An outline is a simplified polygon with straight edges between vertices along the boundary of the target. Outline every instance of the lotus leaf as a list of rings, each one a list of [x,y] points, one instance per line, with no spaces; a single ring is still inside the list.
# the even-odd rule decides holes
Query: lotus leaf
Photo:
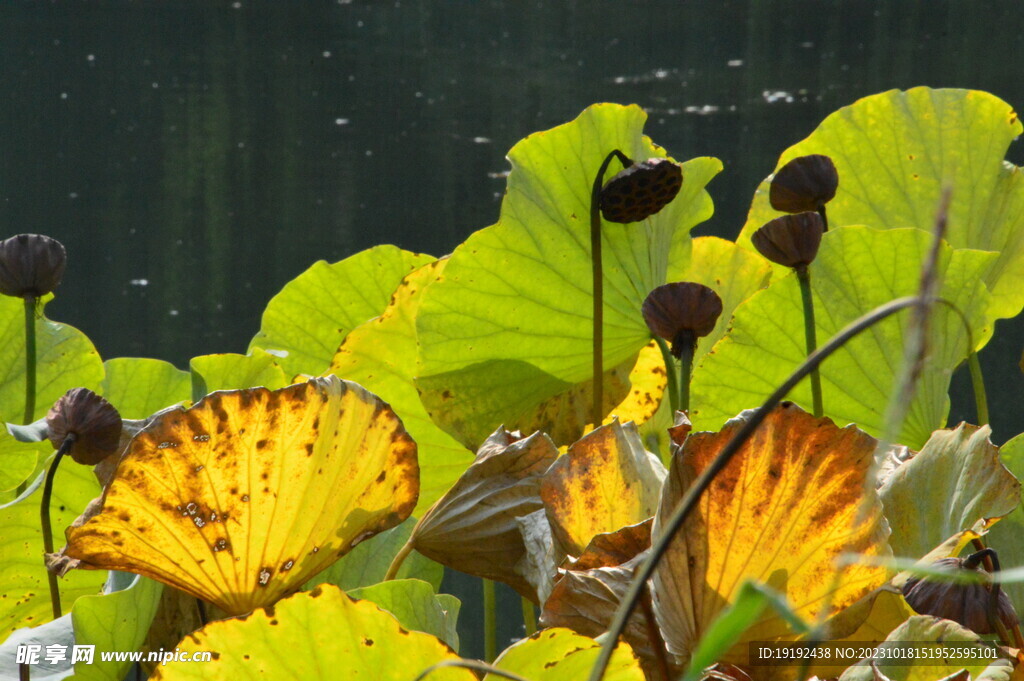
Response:
[[[761,403],[806,357],[801,295],[795,273],[778,279],[737,308],[729,335],[719,342],[694,373],[692,417],[696,428],[715,429],[733,414]],[[825,233],[818,256],[810,267],[818,339],[826,339],[863,314],[898,297],[916,294],[919,282],[918,264],[930,246],[931,235],[916,229],[878,230],[852,226]],[[821,379],[825,415],[843,424],[853,422],[869,433],[881,433],[885,410],[902,366],[908,316],[892,317],[851,341],[821,365]],[[948,388],[953,369],[966,359],[970,344],[961,318],[944,305],[935,305],[928,336],[928,358],[898,441],[918,450],[936,429],[944,426],[949,407]],[[955,304],[968,318],[976,345],[987,339],[993,329],[985,322],[988,296],[981,281],[993,261],[995,254],[941,247],[937,272],[942,283],[939,295]],[[804,381],[790,393],[793,400],[808,407],[812,402],[809,382]]]
[[[359,679],[367,681],[409,681],[420,671],[442,661],[459,659],[449,647],[431,635],[403,629],[394,617],[370,601],[354,601],[335,587],[324,585],[280,601],[274,608],[259,609],[245,617],[214,622],[183,640],[179,649],[187,654],[212,651],[215,659],[208,663],[172,662],[159,668],[151,678],[156,681],[273,679],[303,681],[335,681],[341,679]],[[445,668],[431,674],[430,681],[478,681],[473,673],[465,669]]]
[[[381,314],[400,281],[413,270],[433,260],[431,256],[410,253],[391,245],[381,245],[360,252],[332,265],[320,260],[288,284],[271,299],[263,314],[260,330],[252,340],[249,349],[260,348],[271,351],[278,356],[278,362],[289,377],[299,374],[318,375],[331,363],[332,358],[348,332],[368,320]]]
[[[706,491],[691,516],[670,545],[654,575],[655,606],[669,650],[684,663],[720,613],[736,600],[744,582],[754,580],[785,596],[794,612],[806,621],[823,620],[858,601],[886,581],[886,569],[868,564],[838,565],[839,557],[849,552],[884,559],[892,555],[886,542],[888,531],[880,502],[868,482],[876,441],[854,427],[838,428],[828,419],[817,419],[788,402],[773,410]],[[732,420],[719,433],[694,433],[675,451],[652,534],[656,541],[663,531],[664,523],[691,484],[753,413],[747,412]],[[748,630],[724,660],[744,664],[746,649],[738,644],[754,640],[784,640],[796,637],[786,620],[769,612]]]
[[[991,528],[988,537],[989,544],[998,552],[1003,569],[1024,567],[1024,506],[1018,503],[1014,510]],[[1001,459],[1012,474],[1019,480],[1024,479],[1024,435],[1018,435],[1000,447]],[[1024,612],[1024,582],[1015,582],[1002,585],[1008,594],[1019,612]]]
[[[291,382],[280,365],[278,357],[256,348],[246,355],[227,353],[200,356],[192,358],[190,365],[192,380],[192,401],[197,401],[212,391],[262,387],[273,390],[286,386]]]
[[[540,632],[509,647],[495,660],[494,665],[500,669],[511,672],[535,681],[560,681],[586,678],[590,668],[596,660],[601,646],[592,639],[561,628],[552,628]],[[604,681],[644,681],[644,675],[630,647],[624,643],[620,643],[613,653],[606,672],[603,677]],[[489,673],[482,681],[501,681],[500,677]]]
[[[211,394],[191,408],[169,411],[134,438],[105,494],[101,513],[68,532],[67,554],[82,561],[82,567],[115,569],[145,574],[216,605],[229,614],[241,614],[272,603],[295,590],[365,538],[399,523],[410,514],[417,496],[416,448],[398,419],[384,403],[357,385],[329,376],[275,391],[259,388]]]
[[[160,360],[141,358],[115,358],[104,362],[105,376],[102,386],[102,394],[118,411],[123,419],[144,419],[164,408],[188,400],[190,396],[190,373],[179,370],[169,363]]]
[[[16,488],[33,474],[41,458],[45,459],[53,451],[53,447],[48,441],[40,442],[23,442],[15,438],[5,429],[0,426],[0,492],[5,492]]]
[[[350,597],[372,601],[386,611],[392,614],[405,629],[428,633],[442,640],[458,653],[459,640],[456,628],[458,609],[450,614],[444,604],[435,593],[432,586],[424,581],[413,579],[396,579],[349,591]],[[461,605],[456,598],[454,603]]]
[[[944,186],[953,189],[946,238],[954,248],[999,252],[992,267],[979,277],[994,296],[990,314],[997,318],[1016,316],[1024,304],[1024,178],[1016,167],[1003,160],[1009,146],[1024,129],[1010,105],[989,93],[971,90],[916,88],[906,91],[894,90],[864,98],[829,115],[809,137],[786,150],[779,159],[779,168],[795,157],[810,154],[830,155],[839,173],[839,186],[835,197],[827,206],[830,227],[858,224],[879,228],[915,227],[930,231]],[[769,207],[767,179],[757,191],[739,242],[748,246],[751,233],[779,214]],[[921,258],[904,261],[906,269],[917,273]]]
[[[477,232],[455,250],[441,278],[426,291],[417,320],[421,366],[417,381],[427,410],[442,427],[473,447],[500,423],[512,424],[543,402],[592,377],[592,310],[590,228],[590,191],[597,170],[608,153],[617,148],[636,160],[665,154],[640,133],[646,115],[637,107],[600,104],[588,108],[575,121],[525,138],[508,153],[512,168],[498,223]],[[635,357],[651,336],[637,311],[649,290],[674,278],[688,261],[690,228],[709,217],[713,208],[704,187],[722,168],[718,159],[702,158],[683,163],[684,184],[677,198],[658,214],[633,225],[604,224],[602,231],[604,249],[604,367],[614,368]],[[493,399],[482,401],[466,390],[483,383],[494,387]]]

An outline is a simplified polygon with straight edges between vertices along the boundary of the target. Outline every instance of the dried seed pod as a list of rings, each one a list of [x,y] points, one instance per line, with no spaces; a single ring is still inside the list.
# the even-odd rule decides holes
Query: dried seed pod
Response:
[[[914,576],[903,585],[902,591],[907,603],[918,613],[952,620],[982,635],[995,633],[987,615],[993,602],[990,584],[945,582]],[[980,556],[985,551],[970,555],[967,559],[945,558],[934,562],[930,567],[946,572],[973,571],[988,577],[989,573],[980,567]],[[997,616],[1007,627],[1011,627],[1019,621],[1011,602],[1004,591],[1000,591],[998,599]]]
[[[661,158],[653,158],[638,163],[634,163],[614,176],[605,184],[600,193],[600,209],[604,219],[610,222],[623,223],[638,222],[657,213],[673,200],[679,191],[683,180],[681,166],[667,159]]]
[[[773,219],[757,230],[752,236],[752,243],[761,255],[777,264],[794,268],[809,265],[816,257],[824,230],[824,222],[817,212],[804,212]]]
[[[74,435],[75,439],[69,453],[76,462],[86,465],[95,465],[118,450],[122,426],[120,414],[109,402],[86,388],[71,389],[55,403],[48,413],[46,420],[49,431],[49,440],[58,449],[69,435]]]
[[[60,283],[65,269],[67,256],[64,246],[58,241],[46,236],[35,234],[20,234],[0,242],[0,293],[10,296],[21,297],[28,295],[38,297],[50,292]]]
[[[642,306],[642,313],[645,321],[653,334],[672,342],[672,354],[678,358],[687,344],[692,346],[698,338],[710,334],[723,310],[723,305],[719,296],[710,288],[701,284],[689,282],[677,282],[663,285],[656,288],[648,295]]]
[[[789,213],[816,211],[834,198],[838,184],[838,174],[832,159],[828,156],[816,154],[794,158],[776,172],[770,186],[769,200],[772,207],[776,210]]]

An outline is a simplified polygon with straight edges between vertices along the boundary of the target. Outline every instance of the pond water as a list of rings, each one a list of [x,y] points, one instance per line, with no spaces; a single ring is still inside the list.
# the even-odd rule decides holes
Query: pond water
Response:
[[[637,102],[651,114],[646,132],[679,160],[707,154],[722,158],[726,170],[709,186],[717,214],[694,233],[736,237],[754,189],[784,149],[807,135],[826,114],[867,94],[918,85],[979,88],[1024,107],[1024,73],[1014,57],[1024,53],[1020,3],[862,1],[746,0],[531,2],[520,0],[277,3],[221,0],[178,0],[172,3],[109,2],[58,4],[19,2],[1,4],[0,221],[6,234],[32,230],[50,234],[67,244],[70,259],[67,275],[48,314],[85,330],[104,356],[153,356],[186,367],[190,356],[216,352],[244,352],[270,296],[319,258],[333,262],[379,242],[439,255],[496,219],[505,181],[507,149],[526,134],[565,122],[595,101]],[[1018,368],[1024,323],[1003,321],[982,357],[989,384],[997,442],[1023,430],[1024,381]],[[953,418],[974,418],[966,379],[958,375]],[[1024,156],[1015,144],[1009,158],[1020,164]]]

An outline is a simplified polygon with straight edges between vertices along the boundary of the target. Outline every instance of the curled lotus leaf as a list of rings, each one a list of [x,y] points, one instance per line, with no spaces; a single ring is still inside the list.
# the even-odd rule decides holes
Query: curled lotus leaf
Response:
[[[566,454],[554,463],[543,479],[540,492],[556,539],[568,554],[578,557],[595,535],[614,531],[624,526],[640,522],[652,516],[657,508],[661,487],[666,474],[664,466],[656,456],[646,451],[634,424],[620,424],[617,420],[593,431],[569,447]]]
[[[537,602],[541,604],[546,602],[554,586],[554,580],[558,572],[558,567],[567,556],[557,547],[544,509],[539,509],[526,515],[515,518],[523,540],[525,552],[516,565],[516,572],[524,577],[534,589],[537,595]]]
[[[580,570],[619,565],[633,558],[651,546],[651,531],[653,524],[653,517],[633,525],[629,525],[612,532],[595,535],[578,558],[572,561],[571,569]]]
[[[539,600],[534,587],[515,567],[527,552],[518,519],[543,508],[540,493],[541,478],[558,456],[558,450],[544,433],[536,433],[524,438],[500,428],[490,436],[478,452],[477,457],[455,484],[422,518],[413,532],[410,543],[420,553],[448,567],[476,576],[506,583],[531,600]]]
[[[879,491],[892,531],[890,542],[895,555],[917,559],[948,537],[964,530],[984,529],[998,519],[1011,513],[1021,504],[1021,485],[1000,460],[1000,451],[990,440],[991,429],[961,423],[957,428],[935,431],[920,452],[894,471]]]
[[[272,603],[295,590],[365,538],[401,523],[414,508],[419,487],[415,445],[390,407],[358,385],[329,376],[275,391],[260,388],[213,393],[189,409],[174,409],[162,414],[132,441],[104,495],[100,513],[67,531],[66,555],[81,560],[81,567],[129,571],[151,577],[216,605],[229,614],[241,614]]]
[[[736,599],[743,583],[754,579],[786,597],[796,615],[807,621],[824,620],[861,599],[886,581],[886,569],[868,562],[840,565],[840,556],[851,552],[877,559],[892,556],[886,540],[889,532],[878,496],[867,482],[877,441],[852,426],[840,429],[829,419],[817,419],[790,402],[775,408],[705,492],[688,521],[673,540],[654,574],[655,606],[669,650],[684,663],[717,616]],[[717,433],[692,433],[674,455],[653,530],[655,541],[664,530],[664,522],[694,481],[753,413],[746,411]],[[785,620],[773,611],[766,611],[723,660],[742,663],[746,656],[745,642],[756,640],[787,640],[795,637]]]

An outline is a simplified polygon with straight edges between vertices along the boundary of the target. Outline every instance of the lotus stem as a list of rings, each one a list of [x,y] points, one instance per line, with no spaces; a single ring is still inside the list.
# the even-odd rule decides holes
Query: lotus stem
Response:
[[[209,622],[209,621],[205,606],[202,600],[197,597],[196,599],[197,609],[201,627],[205,627]]]
[[[396,555],[390,565],[384,577],[383,581],[389,581],[394,579],[404,561],[413,549],[415,544],[414,540],[415,536],[415,531],[413,533]]]
[[[971,352],[968,358],[968,362],[976,406],[976,411],[977,425],[987,425],[990,421],[987,397],[982,370],[977,352]]]
[[[828,221],[826,211],[826,204],[820,204],[817,211],[820,216],[822,220],[823,226],[823,232],[828,232]]]
[[[30,681],[30,668],[28,664],[24,663],[19,663],[19,681]]]
[[[617,157],[627,168],[631,163],[630,159],[617,149],[607,155],[598,171],[592,188],[590,217],[591,228],[592,286],[593,312],[593,400],[591,419],[595,428],[599,426],[603,419],[603,278],[601,228],[600,197],[605,173],[612,160]]]
[[[678,390],[679,394],[678,401],[678,406],[679,410],[689,413],[690,403],[690,388],[693,360],[696,347],[696,338],[683,342],[680,348]]]
[[[50,515],[50,504],[52,495],[53,483],[57,469],[63,456],[70,450],[76,439],[75,433],[70,433],[63,441],[47,472],[41,500],[40,515],[44,549],[44,566],[45,564],[45,555],[53,552],[53,538]],[[54,619],[61,618],[62,612],[57,577],[54,573],[47,569],[53,615]]]
[[[809,357],[816,350],[816,331],[815,318],[809,271],[806,265],[795,268],[800,287],[803,306],[806,350]],[[810,375],[813,405],[813,415],[817,418],[823,418],[823,409],[822,392],[819,369],[815,368]]]
[[[618,640],[647,583],[668,547],[711,482],[727,465],[769,414],[795,386],[815,369],[828,357],[857,335],[897,312],[921,304],[918,295],[898,299],[881,306],[852,322],[809,356],[742,426],[711,463],[693,483],[666,522],[662,533],[652,545],[650,555],[638,567],[636,574],[620,604],[610,625],[599,656],[591,670],[589,681],[600,681],[603,677]]]
[[[27,425],[34,421],[36,385],[36,341],[35,312],[37,298],[30,293],[24,296],[24,307],[26,352],[25,407],[23,423]]]
[[[666,370],[667,382],[666,391],[669,396],[670,405],[673,417],[679,409],[678,378],[675,358],[672,355],[669,347],[666,341],[659,337],[654,337],[661,351]]]
[[[484,639],[485,657],[486,662],[493,662],[497,655],[496,634],[496,613],[495,584],[492,580],[482,579],[483,591]]]
[[[535,610],[533,604],[529,599],[522,597],[521,601],[523,614],[525,633],[527,637],[532,636],[537,630],[537,626]]]

